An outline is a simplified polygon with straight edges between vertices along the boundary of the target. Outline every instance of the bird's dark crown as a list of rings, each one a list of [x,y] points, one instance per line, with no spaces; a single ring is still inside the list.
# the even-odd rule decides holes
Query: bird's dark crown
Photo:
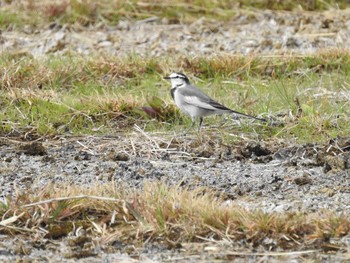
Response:
[[[189,83],[189,79],[188,78],[185,74],[178,72],[176,73],[172,73],[169,77],[165,77],[165,79],[181,79],[185,81],[187,83]]]
[[[187,76],[185,74],[179,72],[175,73],[177,75],[173,77],[175,78],[179,78],[186,79],[188,80]]]

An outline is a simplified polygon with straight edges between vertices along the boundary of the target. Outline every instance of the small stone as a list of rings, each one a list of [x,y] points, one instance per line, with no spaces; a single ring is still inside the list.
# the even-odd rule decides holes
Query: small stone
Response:
[[[305,184],[310,184],[312,183],[312,179],[310,177],[306,176],[303,176],[299,177],[294,178],[294,180],[293,180],[295,184],[297,184],[298,186],[307,185]]]
[[[124,153],[117,153],[114,158],[115,161],[128,161],[130,159],[128,154]]]

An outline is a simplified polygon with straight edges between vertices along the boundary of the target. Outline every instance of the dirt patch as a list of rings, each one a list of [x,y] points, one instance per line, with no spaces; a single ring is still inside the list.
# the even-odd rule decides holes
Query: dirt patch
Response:
[[[48,183],[71,182],[77,185],[88,185],[94,182],[115,182],[126,183],[131,187],[142,187],[145,182],[161,180],[171,185],[180,185],[191,187],[206,186],[227,194],[229,200],[234,200],[249,208],[260,208],[267,211],[298,211],[313,212],[325,208],[335,209],[336,211],[348,214],[350,202],[348,194],[350,190],[348,180],[350,153],[341,149],[348,149],[348,145],[339,145],[333,141],[326,145],[307,144],[303,145],[289,145],[285,143],[278,145],[274,142],[244,142],[234,145],[226,145],[214,135],[204,135],[200,138],[191,136],[172,138],[165,144],[164,138],[157,136],[145,138],[138,134],[127,138],[121,135],[112,138],[100,137],[62,138],[58,141],[36,142],[8,142],[1,147],[0,152],[2,167],[1,188],[2,198],[14,191],[14,184],[21,189],[41,187]],[[345,137],[336,141],[348,141]],[[334,192],[330,197],[329,190]]]
[[[31,143],[23,144],[20,148],[20,150],[22,150],[24,154],[31,155],[36,156],[34,155],[44,156],[42,155],[47,155],[47,151],[45,147],[39,142],[35,142]]]
[[[161,181],[171,185],[194,188],[204,186],[218,191],[225,199],[226,204],[235,203],[247,209],[261,209],[267,212],[318,212],[325,209],[346,215],[349,214],[350,200],[349,169],[348,165],[336,165],[329,160],[340,159],[348,163],[347,143],[349,138],[340,138],[325,145],[316,145],[312,144],[298,145],[284,143],[279,145],[272,142],[243,142],[232,145],[226,145],[213,135],[168,137],[170,136],[133,133],[127,137],[123,135],[112,137],[63,137],[58,140],[31,143],[4,139],[0,150],[1,164],[0,190],[2,199],[14,193],[14,188],[24,191],[28,189],[39,189],[49,183],[71,182],[76,185],[90,185],[97,182],[103,183],[112,182],[126,184],[130,187],[142,187],[145,182]],[[136,248],[126,244],[96,245],[97,240],[85,235],[61,237],[64,227],[69,232],[70,227],[63,225],[56,231],[50,231],[51,235],[57,232],[59,236],[52,236],[37,243],[18,236],[13,239],[3,239],[2,244],[13,249],[4,251],[1,257],[9,259],[24,258],[45,260],[51,252],[53,256],[59,253],[66,262],[91,259],[92,263],[95,259],[117,260],[148,259],[159,260],[169,257],[180,257],[185,261],[191,261],[191,255],[186,255],[185,243],[178,248],[160,244],[154,244],[150,247]],[[197,251],[199,259],[211,258],[215,255],[227,260],[237,257],[240,263],[239,255],[232,254],[232,246],[223,244],[219,246],[206,244],[208,248],[203,247]],[[346,239],[337,241],[341,248],[346,243]],[[343,259],[340,252],[331,258]],[[159,251],[155,256],[151,256],[154,251]],[[43,148],[46,155],[41,155]],[[309,256],[316,256],[311,251]],[[241,261],[247,260],[246,255]],[[27,152],[22,149],[32,149]],[[253,255],[249,258],[259,258]]]

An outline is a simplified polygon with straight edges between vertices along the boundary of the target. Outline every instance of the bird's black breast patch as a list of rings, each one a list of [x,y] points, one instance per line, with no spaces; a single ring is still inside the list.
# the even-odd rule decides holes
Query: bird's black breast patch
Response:
[[[173,88],[170,90],[172,98],[175,100],[174,96],[176,95],[174,95],[176,88]]]

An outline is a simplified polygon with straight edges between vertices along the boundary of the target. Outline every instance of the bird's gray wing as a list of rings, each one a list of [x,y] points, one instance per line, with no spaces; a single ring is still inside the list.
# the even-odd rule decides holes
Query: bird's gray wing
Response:
[[[215,111],[227,111],[236,114],[251,118],[265,122],[267,121],[263,118],[259,118],[230,109],[219,103],[210,98],[210,97],[194,86],[191,85],[187,87],[179,89],[178,91],[183,97],[184,102],[189,103],[187,104],[193,105],[206,110]]]
[[[197,88],[191,85],[184,88],[178,90],[183,97],[184,102],[188,103],[188,104],[196,106],[203,109],[216,111],[217,110],[225,110],[230,111],[230,109],[215,101],[203,92]]]

